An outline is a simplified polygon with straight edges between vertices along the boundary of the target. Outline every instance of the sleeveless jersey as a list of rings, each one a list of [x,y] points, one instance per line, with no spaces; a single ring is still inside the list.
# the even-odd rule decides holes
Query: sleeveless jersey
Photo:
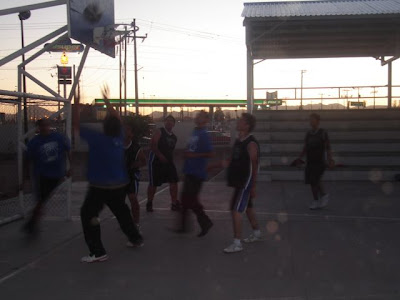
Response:
[[[139,151],[141,150],[141,148],[139,144],[135,142],[132,142],[128,148],[125,148],[125,159],[128,175],[131,177],[141,171],[137,168],[133,168],[132,165],[137,159]]]
[[[251,142],[255,142],[257,146],[258,150],[258,158],[260,155],[260,149],[258,141],[253,137],[255,136],[251,135],[241,142],[239,138],[235,141],[232,152],[232,159],[228,168],[228,185],[234,187],[241,188],[245,187],[247,183],[251,180],[252,172],[252,168],[250,156],[248,150],[248,146]]]
[[[326,158],[326,144],[328,141],[328,136],[327,132],[323,129],[319,129],[315,132],[311,131],[313,130],[308,131],[306,135],[305,140],[307,159],[307,164],[325,164]]]
[[[161,153],[165,156],[168,161],[169,162],[173,162],[173,152],[175,148],[177,142],[177,138],[175,134],[171,133],[171,134],[167,132],[165,128],[160,128],[161,134],[160,138],[158,142],[158,148]],[[157,156],[155,159],[158,160]]]

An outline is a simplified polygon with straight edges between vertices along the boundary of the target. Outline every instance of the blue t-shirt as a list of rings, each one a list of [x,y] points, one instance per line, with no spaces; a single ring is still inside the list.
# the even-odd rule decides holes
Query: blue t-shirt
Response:
[[[89,146],[88,171],[87,176],[89,183],[93,185],[109,187],[107,186],[114,186],[126,184],[128,180],[125,163],[123,143],[123,137],[122,133],[119,137],[106,136],[104,133],[82,126],[81,125],[80,132],[81,137],[87,141]]]
[[[66,172],[66,152],[70,150],[70,142],[68,138],[56,132],[53,132],[48,135],[37,135],[31,139],[27,146],[27,157],[33,162],[34,168],[34,176],[42,176],[52,178],[61,178],[65,176]]]
[[[212,146],[210,138],[208,133],[205,128],[195,128],[191,136],[187,147],[187,151],[191,152],[200,153],[207,153],[213,151]],[[185,161],[183,170],[184,174],[191,175],[195,176],[204,180],[207,178],[207,171],[206,171],[208,159],[206,158],[189,158],[185,160]]]

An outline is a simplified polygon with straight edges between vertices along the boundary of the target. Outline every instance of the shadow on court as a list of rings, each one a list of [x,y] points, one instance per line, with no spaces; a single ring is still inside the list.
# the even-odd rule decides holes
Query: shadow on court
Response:
[[[173,226],[176,213],[169,210],[169,199],[167,186],[162,187],[154,202],[155,212],[149,215],[142,209],[142,229],[146,245],[140,249],[129,249],[125,247],[125,239],[116,222],[106,208],[101,217],[103,241],[110,257],[109,261],[90,265],[79,263],[80,257],[88,253],[82,236],[79,217],[79,208],[86,190],[86,184],[78,182],[73,185],[73,221],[43,221],[41,234],[34,240],[25,240],[20,232],[21,221],[0,227],[1,240],[0,255],[0,289],[1,299],[231,299],[325,299],[400,299],[400,261],[398,257],[400,242],[396,235],[400,230],[400,185],[392,183],[377,184],[364,182],[349,182],[327,183],[327,188],[330,192],[331,202],[327,209],[312,212],[307,209],[311,194],[307,186],[297,182],[259,183],[256,206],[265,241],[246,246],[243,252],[227,255],[221,251],[230,243],[232,238],[229,203],[232,192],[224,183],[218,180],[206,183],[201,195],[203,203],[215,225],[207,236],[200,238],[195,237],[198,227],[194,223],[194,231],[186,235],[175,235],[166,229]],[[141,183],[140,201],[145,199],[146,184]],[[250,233],[249,225],[244,221],[245,236]]]

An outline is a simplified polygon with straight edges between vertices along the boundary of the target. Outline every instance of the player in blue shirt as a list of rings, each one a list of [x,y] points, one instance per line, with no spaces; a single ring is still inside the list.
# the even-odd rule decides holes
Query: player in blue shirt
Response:
[[[33,173],[36,204],[31,217],[24,226],[24,230],[28,233],[34,233],[36,232],[43,206],[50,197],[55,188],[60,184],[65,176],[70,176],[70,170],[66,171],[66,156],[71,164],[70,143],[67,137],[56,132],[52,132],[50,126],[50,121],[47,119],[41,119],[37,121],[38,133],[27,145],[27,155],[28,161],[32,162],[33,166]]]
[[[126,192],[126,187],[129,182],[125,163],[124,146],[124,141],[121,122],[118,112],[112,107],[108,99],[108,88],[104,87],[103,95],[108,111],[108,115],[103,123],[103,132],[98,132],[89,128],[81,127],[80,135],[89,143],[88,177],[89,187],[85,200],[81,208],[81,219],[85,240],[88,246],[90,252],[88,256],[82,257],[81,262],[91,263],[104,261],[108,259],[106,252],[101,240],[100,224],[98,218],[105,204],[109,207],[112,212],[116,217],[122,230],[128,239],[127,247],[139,247],[143,245],[143,240],[137,228],[134,224],[128,207],[125,202]]]
[[[187,149],[184,154],[185,160],[183,172],[185,175],[181,197],[182,208],[181,213],[180,227],[176,232],[186,232],[186,222],[187,212],[190,208],[196,215],[201,231],[198,235],[200,237],[206,235],[209,230],[213,225],[213,223],[204,211],[203,207],[199,200],[199,194],[203,183],[207,178],[207,168],[208,158],[210,158],[214,155],[210,138],[206,128],[209,118],[208,114],[204,111],[200,111],[197,115],[195,120],[196,126],[190,138]]]

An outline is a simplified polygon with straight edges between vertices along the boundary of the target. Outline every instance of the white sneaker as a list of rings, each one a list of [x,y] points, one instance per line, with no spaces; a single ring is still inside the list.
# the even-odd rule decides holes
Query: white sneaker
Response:
[[[140,240],[134,243],[130,241],[127,241],[126,246],[130,248],[139,248],[144,246],[144,244],[143,240]]]
[[[227,253],[232,253],[239,252],[243,250],[243,248],[241,244],[232,243],[231,245],[224,249],[224,252]]]
[[[258,236],[253,233],[254,234],[252,234],[247,238],[243,239],[243,242],[248,243],[258,242],[262,241],[261,236]]]
[[[102,262],[108,260],[108,256],[109,255],[105,254],[104,255],[96,257],[95,255],[90,255],[82,257],[81,260],[82,263],[87,263]]]
[[[319,208],[323,208],[327,207],[330,199],[329,194],[326,194],[323,196],[322,197],[319,204]]]
[[[137,229],[140,234],[142,235],[141,226],[140,224],[136,224]]]
[[[319,202],[315,200],[313,201],[312,202],[309,207],[310,210],[314,210],[320,208]]]

